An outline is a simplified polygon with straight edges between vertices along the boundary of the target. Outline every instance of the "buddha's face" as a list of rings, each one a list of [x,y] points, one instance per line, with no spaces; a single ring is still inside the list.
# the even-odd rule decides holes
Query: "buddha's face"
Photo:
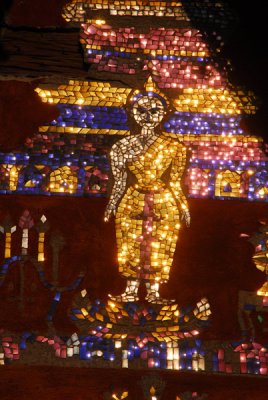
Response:
[[[147,96],[143,96],[136,101],[133,106],[133,116],[137,123],[142,127],[150,128],[154,128],[159,125],[163,118],[166,112],[163,104],[158,98],[154,97]]]

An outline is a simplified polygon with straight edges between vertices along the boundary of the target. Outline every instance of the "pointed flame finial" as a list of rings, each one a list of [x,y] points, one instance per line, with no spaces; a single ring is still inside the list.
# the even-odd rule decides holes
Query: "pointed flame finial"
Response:
[[[160,99],[165,105],[169,107],[170,105],[170,101],[166,95],[162,92],[159,89],[157,85],[154,81],[152,77],[150,75],[144,85],[144,91],[136,90],[131,94],[130,98],[130,102],[136,101],[138,97],[145,96],[154,96],[160,98]]]

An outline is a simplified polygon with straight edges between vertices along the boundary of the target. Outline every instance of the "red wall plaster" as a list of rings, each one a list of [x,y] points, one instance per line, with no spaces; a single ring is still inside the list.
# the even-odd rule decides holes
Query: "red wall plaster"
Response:
[[[12,81],[0,81],[0,152],[9,152],[21,149],[23,146],[27,137],[31,137],[34,133],[38,132],[38,127],[56,118],[59,114],[56,107],[42,103],[36,92],[34,90],[38,85],[37,81],[31,83]]]
[[[69,2],[66,0],[14,0],[11,6],[7,17],[7,21],[9,24],[16,25],[40,27],[53,26],[65,25],[66,24],[65,20],[61,16],[62,10],[64,5]]]
[[[144,375],[152,375],[152,372],[145,371],[121,370],[90,369],[86,368],[77,370],[72,368],[44,367],[12,367],[0,368],[1,376],[0,396],[1,400],[8,400],[13,399],[28,400],[34,398],[41,400],[57,400],[61,399],[68,400],[103,400],[103,392],[113,392],[117,390],[128,389],[131,400],[143,400],[142,390],[139,383]],[[166,387],[163,393],[163,400],[175,400],[176,396],[183,392],[190,391],[195,391],[208,394],[208,400],[268,400],[267,385],[267,379],[258,378],[254,379],[246,377],[207,376],[200,374],[157,371],[159,376],[166,382]]]

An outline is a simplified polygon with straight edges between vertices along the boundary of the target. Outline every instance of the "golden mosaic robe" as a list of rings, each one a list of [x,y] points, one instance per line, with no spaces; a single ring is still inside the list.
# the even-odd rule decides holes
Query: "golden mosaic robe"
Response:
[[[148,281],[163,282],[168,280],[178,237],[180,225],[180,210],[187,209],[187,203],[180,186],[180,181],[184,170],[186,158],[186,150],[181,143],[162,133],[149,147],[146,151],[134,158],[134,161],[128,162],[127,166],[137,179],[138,183],[128,188],[117,209],[116,216],[116,232],[118,251],[119,272],[128,279],[143,279]],[[165,182],[161,179],[163,175],[170,167],[170,173]]]

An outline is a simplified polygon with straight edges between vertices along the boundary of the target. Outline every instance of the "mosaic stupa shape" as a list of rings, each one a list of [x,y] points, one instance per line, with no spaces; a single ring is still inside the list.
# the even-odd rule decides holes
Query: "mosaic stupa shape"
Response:
[[[184,180],[188,197],[224,199],[233,198],[266,201],[268,189],[267,156],[262,139],[245,133],[241,127],[241,119],[256,112],[254,96],[232,85],[228,80],[227,62],[223,63],[220,57],[220,51],[232,20],[230,11],[221,4],[188,2],[188,3],[143,1],[135,2],[101,1],[73,1],[65,7],[63,15],[70,25],[81,26],[80,40],[83,50],[85,63],[89,65],[89,75],[95,77],[85,81],[70,80],[56,86],[48,83],[43,83],[36,89],[42,101],[56,105],[60,114],[58,118],[39,128],[39,132],[26,142],[25,148],[20,152],[0,155],[0,193],[5,194],[9,193],[84,196],[106,196],[109,177],[108,154],[113,143],[123,135],[128,135],[130,130],[127,108],[127,99],[132,90],[140,88],[149,77],[174,103],[174,111],[163,126],[164,131],[182,141],[188,148],[188,169]],[[153,23],[145,23],[153,16]],[[130,23],[129,16],[133,17]]]

